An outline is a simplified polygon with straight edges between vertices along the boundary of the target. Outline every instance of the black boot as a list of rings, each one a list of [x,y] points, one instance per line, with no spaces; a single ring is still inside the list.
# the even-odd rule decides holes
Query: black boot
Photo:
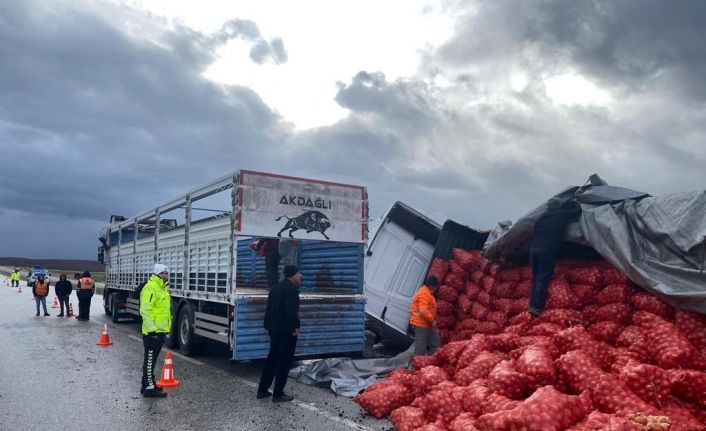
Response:
[[[167,396],[167,393],[160,391],[158,388],[152,387],[144,390],[143,395],[145,397],[153,397],[162,398]]]

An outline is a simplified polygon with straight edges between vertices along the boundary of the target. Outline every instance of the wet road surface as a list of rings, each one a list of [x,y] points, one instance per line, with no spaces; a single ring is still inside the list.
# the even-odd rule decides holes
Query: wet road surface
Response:
[[[0,275],[0,429],[7,430],[161,430],[299,430],[306,431],[393,430],[390,422],[363,416],[358,406],[346,397],[338,397],[328,389],[300,384],[290,379],[285,391],[295,396],[295,402],[278,404],[255,398],[256,385],[261,371],[261,363],[230,364],[227,347],[216,343],[205,344],[200,355],[190,358],[174,352],[175,377],[181,381],[181,387],[166,390],[170,396],[163,399],[144,398],[139,394],[143,349],[138,323],[113,324],[103,313],[101,295],[93,296],[90,322],[79,322],[75,318],[57,317],[59,309],[49,309],[51,317],[35,317],[36,308],[30,290],[21,282],[23,293],[18,295],[15,288],[6,287],[4,277]],[[114,345],[107,347],[96,346],[104,322]],[[157,371],[161,372],[165,348],[159,358]],[[52,287],[47,303],[49,308],[54,297]],[[72,295],[71,300],[75,311],[77,307],[76,296]]]

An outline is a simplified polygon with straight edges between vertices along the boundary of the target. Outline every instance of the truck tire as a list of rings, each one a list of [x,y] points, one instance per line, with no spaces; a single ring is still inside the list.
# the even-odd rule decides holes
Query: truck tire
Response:
[[[112,308],[111,301],[112,293],[108,292],[110,291],[105,291],[103,295],[103,303],[104,311],[106,315],[111,316],[112,312]]]
[[[195,352],[194,317],[193,307],[187,301],[180,311],[179,318],[178,330],[177,332],[180,351],[187,356],[192,356]]]
[[[120,323],[118,322],[118,318],[117,303],[121,301],[120,300],[117,293],[114,293],[110,294],[110,314],[112,317],[112,322],[115,323]]]

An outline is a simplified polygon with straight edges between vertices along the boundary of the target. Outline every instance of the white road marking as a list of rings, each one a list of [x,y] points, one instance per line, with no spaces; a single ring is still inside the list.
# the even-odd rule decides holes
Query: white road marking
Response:
[[[204,365],[204,363],[195,359],[186,356],[180,353],[170,349],[164,348],[166,349],[163,350],[171,352],[174,356],[180,357],[179,358],[196,365]],[[128,337],[140,342],[142,342],[142,338],[132,334],[128,334]]]

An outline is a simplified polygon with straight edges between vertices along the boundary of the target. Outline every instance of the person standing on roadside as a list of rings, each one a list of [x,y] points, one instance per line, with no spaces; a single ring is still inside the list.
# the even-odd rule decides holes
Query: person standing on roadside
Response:
[[[19,287],[19,283],[21,278],[19,269],[15,269],[14,272],[12,272],[10,277],[11,281],[11,287]]]
[[[142,384],[140,392],[146,397],[164,397],[168,395],[155,385],[155,377],[154,373],[155,363],[159,355],[164,341],[165,335],[171,331],[171,299],[168,291],[169,285],[168,281],[169,271],[165,265],[157,263],[153,269],[153,273],[140,292],[140,314],[142,318],[142,329],[144,350]]]
[[[33,294],[36,302],[36,316],[40,316],[40,304],[43,306],[44,316],[50,316],[47,310],[46,299],[48,295],[49,291],[49,283],[45,279],[43,275],[39,275],[36,280],[32,289]]]
[[[77,294],[79,305],[79,312],[76,318],[80,321],[89,321],[91,298],[93,297],[95,290],[95,283],[89,271],[85,271],[79,280]]]
[[[269,291],[263,327],[268,330],[270,338],[270,349],[261,376],[257,393],[257,399],[272,397],[272,402],[285,402],[293,400],[293,396],[284,394],[284,388],[287,380],[289,369],[293,360],[300,328],[299,309],[299,286],[301,282],[301,274],[296,266],[288,265],[284,268],[285,279]],[[274,378],[274,388],[272,393],[268,392]]]
[[[440,346],[440,339],[436,329],[436,302],[434,294],[438,287],[438,279],[434,276],[429,276],[424,284],[417,291],[414,296],[410,308],[410,318],[409,323],[414,328],[415,346],[415,355],[423,355],[432,354]]]
[[[64,311],[66,308],[66,315],[68,318],[69,306],[69,298],[70,294],[73,289],[71,282],[67,280],[67,276],[61,273],[59,281],[55,285],[55,293],[58,298],[60,306],[60,313],[57,317],[64,317]]]

